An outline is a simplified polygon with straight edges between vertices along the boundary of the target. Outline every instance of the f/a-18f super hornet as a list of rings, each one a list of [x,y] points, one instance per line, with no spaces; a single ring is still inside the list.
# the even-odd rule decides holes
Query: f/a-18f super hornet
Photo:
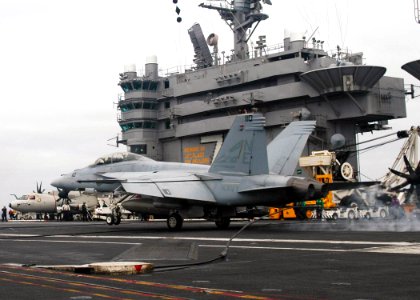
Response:
[[[109,164],[108,172],[100,161],[90,172],[92,179],[85,180],[81,179],[81,174],[87,172],[86,169],[76,170],[73,181],[79,184],[114,187],[119,184],[125,193],[133,196],[122,202],[123,207],[133,212],[153,214],[166,217],[169,229],[181,229],[184,218],[203,218],[215,221],[218,228],[224,228],[230,225],[230,218],[238,215],[237,207],[251,208],[258,206],[282,206],[292,201],[300,201],[324,197],[329,190],[353,188],[360,183],[322,183],[309,178],[292,175],[298,163],[298,159],[315,125],[314,121],[305,121],[293,122],[266,147],[265,118],[260,114],[243,114],[236,117],[218,155],[210,166],[199,166],[191,164],[156,162],[143,157],[143,162],[147,162],[148,170],[143,166],[143,171],[136,171],[127,165],[124,170],[115,166],[121,163]],[[60,187],[59,183],[65,180],[65,176],[51,184]],[[110,170],[114,164],[114,171]]]

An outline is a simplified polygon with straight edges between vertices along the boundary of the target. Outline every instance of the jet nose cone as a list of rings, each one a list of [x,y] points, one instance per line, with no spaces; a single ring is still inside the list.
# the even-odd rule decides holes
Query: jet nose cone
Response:
[[[62,190],[66,190],[68,191],[72,190],[77,189],[76,184],[75,178],[66,174],[65,174],[60,177],[53,180],[50,184],[58,189]]]
[[[59,178],[57,178],[53,180],[50,184],[55,187],[58,188],[62,187],[62,186],[64,182],[63,178],[61,177]]]

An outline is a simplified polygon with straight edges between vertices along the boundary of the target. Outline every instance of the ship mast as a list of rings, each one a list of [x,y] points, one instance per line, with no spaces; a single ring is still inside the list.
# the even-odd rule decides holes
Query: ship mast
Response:
[[[418,23],[420,23],[420,12],[418,0],[414,0],[414,11],[415,21]]]
[[[225,2],[219,6],[215,6],[211,4],[207,4],[201,3],[199,6],[204,8],[216,10],[218,11],[221,17],[229,26],[233,32],[234,36],[234,46],[232,58],[233,61],[237,61],[247,59],[249,58],[249,51],[247,42],[260,22],[267,19],[268,15],[261,13],[262,7],[262,3],[271,5],[271,0],[238,0],[228,1],[212,0],[208,2]],[[250,33],[247,33],[248,29],[252,29]]]

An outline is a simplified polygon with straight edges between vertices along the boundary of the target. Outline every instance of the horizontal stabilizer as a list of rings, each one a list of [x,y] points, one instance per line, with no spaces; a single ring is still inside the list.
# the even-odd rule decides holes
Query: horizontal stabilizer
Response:
[[[337,182],[327,183],[324,184],[325,186],[328,191],[341,190],[347,190],[360,188],[380,184],[380,182],[379,181],[361,182],[348,182],[350,181],[339,182],[335,181]]]
[[[291,189],[291,187],[289,186],[254,186],[256,187],[251,187],[239,189],[238,192],[241,193],[249,193],[258,192],[271,191],[275,191],[279,192],[282,190]]]

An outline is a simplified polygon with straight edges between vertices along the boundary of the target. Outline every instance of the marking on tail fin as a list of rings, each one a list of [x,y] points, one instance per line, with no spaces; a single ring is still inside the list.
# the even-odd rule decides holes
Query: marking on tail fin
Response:
[[[242,175],[249,175],[268,174],[268,166],[266,144],[266,134],[264,129],[265,119],[261,114],[249,114],[247,115],[238,115],[235,119],[231,128],[218,154],[209,170],[210,173],[226,173]]]

